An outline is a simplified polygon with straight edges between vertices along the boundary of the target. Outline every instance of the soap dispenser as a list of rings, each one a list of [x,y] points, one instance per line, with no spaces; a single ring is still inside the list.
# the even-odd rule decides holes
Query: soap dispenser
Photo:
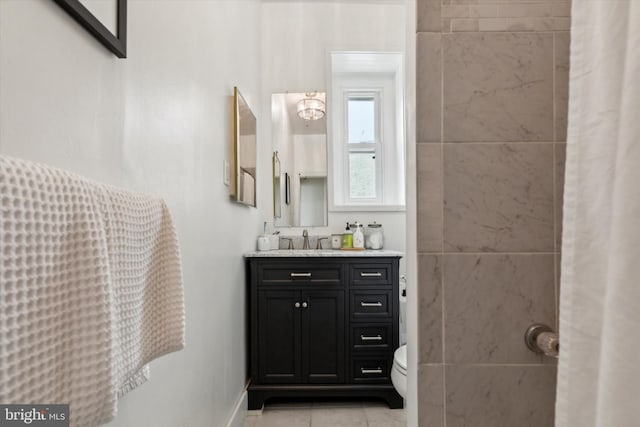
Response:
[[[356,228],[353,234],[353,245],[354,249],[364,249],[364,235],[361,228],[361,224],[360,226],[356,220],[355,226],[356,224]]]
[[[349,249],[353,247],[353,233],[350,228],[348,221],[346,224],[346,228],[342,235],[342,246],[340,246],[344,249]]]

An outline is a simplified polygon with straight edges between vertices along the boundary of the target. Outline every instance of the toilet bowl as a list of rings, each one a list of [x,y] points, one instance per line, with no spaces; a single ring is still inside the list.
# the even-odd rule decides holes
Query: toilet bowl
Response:
[[[394,356],[393,365],[391,373],[391,379],[394,386],[397,392],[404,398],[406,397],[407,383],[407,361],[406,344],[401,346],[395,351]]]

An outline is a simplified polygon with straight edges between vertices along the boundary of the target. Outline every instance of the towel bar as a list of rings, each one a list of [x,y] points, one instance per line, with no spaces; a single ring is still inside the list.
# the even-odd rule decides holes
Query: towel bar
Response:
[[[533,324],[525,331],[524,339],[528,349],[537,354],[544,354],[545,356],[558,358],[559,353],[559,339],[558,334],[554,332],[552,328],[543,324]]]

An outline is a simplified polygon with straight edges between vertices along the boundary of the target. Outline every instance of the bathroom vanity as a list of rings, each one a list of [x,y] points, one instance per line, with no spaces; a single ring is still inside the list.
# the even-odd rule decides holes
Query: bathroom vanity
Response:
[[[249,302],[249,326],[250,384],[248,390],[249,409],[261,409],[265,400],[276,397],[332,397],[383,398],[391,408],[401,408],[404,402],[392,386],[390,378],[394,351],[398,346],[399,336],[399,261],[401,253],[387,250],[352,252],[324,250],[320,251],[279,250],[246,253]]]

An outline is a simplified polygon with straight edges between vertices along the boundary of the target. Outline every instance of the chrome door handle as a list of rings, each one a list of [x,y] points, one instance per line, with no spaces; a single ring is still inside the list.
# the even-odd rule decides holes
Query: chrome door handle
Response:
[[[360,337],[362,341],[380,341],[384,339],[380,336],[382,335],[372,336],[367,336],[361,335]]]
[[[307,302],[303,302],[302,305],[303,308],[307,308],[308,307],[308,303]]]
[[[382,303],[378,301],[378,302],[373,303],[363,302],[360,303],[361,307],[382,307]]]
[[[300,303],[298,302],[297,301],[294,305],[295,308],[300,308]]]
[[[308,272],[309,273],[292,273],[294,272],[290,273],[290,277],[312,277],[312,273]]]
[[[365,272],[361,272],[360,275],[362,277],[381,277],[382,275],[383,274],[379,272],[369,273]]]
[[[375,369],[369,369],[361,368],[361,373],[364,374],[382,374],[383,370],[379,367]]]

